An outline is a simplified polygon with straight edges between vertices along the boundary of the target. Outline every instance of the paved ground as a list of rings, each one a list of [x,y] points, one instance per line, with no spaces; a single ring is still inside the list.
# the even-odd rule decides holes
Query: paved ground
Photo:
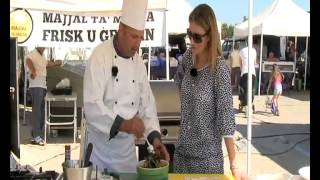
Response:
[[[256,112],[252,118],[252,136],[251,175],[254,177],[260,174],[275,173],[280,173],[297,174],[300,167],[310,165],[310,105],[309,92],[291,92],[288,96],[287,92],[280,100],[280,117],[272,115],[269,108],[266,111],[265,104],[266,96],[255,97],[254,103],[256,107]],[[245,168],[247,153],[247,141],[243,137],[247,137],[247,118],[246,120],[244,113],[236,113],[237,129],[237,134],[239,138],[237,142],[239,149],[238,157],[240,162],[244,165],[243,168]],[[238,104],[237,98],[234,98],[234,104]]]
[[[256,177],[263,174],[297,174],[300,167],[310,165],[310,95],[308,91],[306,92],[294,92],[286,93],[280,99],[280,116],[275,116],[271,114],[270,109],[265,109],[265,104],[266,96],[256,96],[254,102],[256,108],[256,112],[252,117],[252,129],[251,170],[251,177]],[[47,145],[43,147],[29,144],[30,137],[29,132],[29,126],[21,126],[21,143],[20,150],[21,154],[20,163],[24,165],[27,164],[32,166],[36,169],[43,168],[43,170],[54,170],[58,172],[62,172],[61,164],[64,160],[64,144],[71,144],[72,150],[71,155],[73,159],[78,159],[80,150],[79,143],[73,144],[72,131],[58,131],[58,138],[49,138]],[[236,114],[237,130],[237,140],[236,142],[238,149],[237,157],[242,170],[246,171],[247,155],[247,143],[246,139],[247,129],[247,120],[244,113],[237,113],[238,105],[237,96],[234,96],[234,106]],[[225,156],[225,172],[230,173],[228,169],[228,157],[224,148]]]

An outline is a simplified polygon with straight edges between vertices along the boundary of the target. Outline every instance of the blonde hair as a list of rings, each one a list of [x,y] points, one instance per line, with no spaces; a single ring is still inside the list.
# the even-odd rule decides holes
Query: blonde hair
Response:
[[[193,22],[202,27],[208,34],[209,40],[207,45],[206,50],[208,53],[209,63],[211,64],[210,69],[210,71],[215,70],[215,69],[217,62],[217,57],[222,56],[222,51],[219,32],[218,30],[216,18],[214,13],[211,7],[206,4],[200,4],[190,13],[189,18],[189,23]]]

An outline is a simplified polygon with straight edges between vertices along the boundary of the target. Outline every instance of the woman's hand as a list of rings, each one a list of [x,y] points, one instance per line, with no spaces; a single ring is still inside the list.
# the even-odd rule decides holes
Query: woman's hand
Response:
[[[234,178],[234,180],[249,180],[249,179],[246,174],[246,172],[245,174],[242,170],[241,172],[240,169],[234,167],[232,168],[231,166],[231,171]]]

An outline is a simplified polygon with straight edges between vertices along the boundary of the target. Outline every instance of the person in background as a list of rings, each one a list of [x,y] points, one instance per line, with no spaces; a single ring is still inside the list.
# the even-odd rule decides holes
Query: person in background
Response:
[[[234,47],[234,49],[231,53],[229,57],[231,65],[231,85],[233,85],[238,91],[238,89],[240,78],[241,71],[240,70],[240,62],[239,58],[240,58],[239,52],[240,54],[239,47],[239,43],[236,43]]]
[[[257,60],[257,54],[255,48],[253,47],[250,49],[251,53],[250,52],[251,57],[249,59],[248,51],[249,53],[249,48],[248,46],[240,50],[240,67],[241,71],[240,86],[239,101],[240,99],[240,107],[239,111],[242,111],[242,107],[247,106],[248,103],[247,100],[248,83],[249,69],[250,67],[250,70],[252,78],[252,103],[254,99],[255,90],[254,92],[254,85],[256,76],[255,69],[255,65]],[[252,105],[253,113],[255,110],[254,105]]]
[[[264,86],[266,89],[267,94],[269,93],[268,88],[271,84],[269,84],[270,82],[269,80],[272,75],[272,72],[264,72],[263,77]],[[278,62],[279,60],[279,59],[275,57],[273,51],[270,51],[268,55],[267,61],[270,62]]]
[[[266,44],[263,44],[262,55],[262,60],[265,60],[267,57],[267,52],[268,48],[267,48]],[[260,52],[260,47],[259,50]],[[259,58],[260,60],[260,57]]]
[[[90,159],[94,167],[98,166],[98,171],[102,171],[106,168],[108,172],[121,173],[135,173],[138,164],[138,160],[136,156],[135,140],[142,138],[146,140],[152,145],[155,152],[162,159],[169,161],[170,157],[165,146],[161,140],[160,128],[154,96],[149,83],[146,69],[141,58],[137,52],[144,35],[145,21],[148,0],[123,0],[122,13],[118,33],[109,40],[103,42],[96,47],[90,57],[84,75],[84,111],[87,124],[87,144],[91,142],[93,146],[92,154]]]
[[[174,79],[180,91],[181,109],[181,116],[180,127],[173,160],[173,168],[175,173],[195,173],[224,174],[224,160],[222,148],[222,140],[223,138],[228,152],[231,172],[237,180],[247,178],[241,171],[240,173],[236,158],[236,152],[234,139],[235,127],[235,118],[233,110],[233,102],[231,88],[230,71],[225,60],[221,58],[222,52],[215,14],[209,5],[204,4],[200,4],[193,10],[189,16],[189,26],[187,33],[191,43],[191,48],[184,53],[182,61],[179,65]]]
[[[279,105],[278,101],[280,96],[281,96],[282,92],[282,83],[284,79],[284,76],[279,67],[275,64],[274,63],[273,68],[272,75],[269,82],[270,85],[272,84],[273,88],[273,96],[272,100],[275,104],[275,110],[276,111],[272,112],[278,116],[279,116]],[[268,90],[270,89],[270,86],[269,85]]]
[[[275,62],[279,61],[279,59],[275,57],[273,52],[271,51],[270,50],[269,55],[267,59],[267,61],[271,62]]]
[[[261,41],[257,39],[254,39],[253,42],[253,46],[256,50],[257,54],[257,59],[260,60]],[[267,51],[268,49],[265,43],[263,43],[262,56],[262,60],[268,59],[267,58],[267,54],[268,56]]]
[[[36,47],[26,58],[26,63],[29,74],[28,78],[29,82],[29,88],[31,96],[32,104],[32,114],[31,127],[32,125],[31,134],[32,136],[31,143],[43,146],[44,145],[43,134],[43,129],[45,121],[45,98],[47,90],[47,82],[46,78],[47,74],[47,68],[63,65],[61,60],[50,61],[46,60],[43,54],[46,48],[44,47]]]
[[[286,57],[287,61],[294,61],[295,55],[295,50],[296,52],[295,47],[295,46],[293,41],[290,41],[289,40],[288,45],[286,49]]]
[[[164,50],[160,50],[159,56],[158,59],[159,63],[160,61],[159,72],[160,72],[159,75],[159,79],[165,79],[166,77],[166,57],[165,52]]]
[[[253,39],[253,42],[252,47],[256,50],[257,58],[258,60],[260,56],[260,44],[259,44],[257,39]]]
[[[258,57],[256,57],[255,64],[254,63],[255,68],[255,72],[256,76],[255,80],[253,84],[254,93],[257,94],[258,92],[259,78],[260,73],[259,75],[260,63],[259,64],[260,60]]]
[[[161,63],[160,54],[158,51],[159,50],[155,51],[154,56],[152,56],[150,67],[151,67],[150,75],[151,80],[155,80],[159,78],[160,74],[161,66],[160,67]]]

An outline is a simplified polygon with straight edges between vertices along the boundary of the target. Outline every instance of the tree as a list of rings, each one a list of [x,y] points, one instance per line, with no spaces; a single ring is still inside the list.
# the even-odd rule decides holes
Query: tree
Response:
[[[243,16],[243,21],[242,22],[246,21],[247,20],[249,19],[245,16]]]
[[[229,26],[227,23],[223,23],[222,25],[221,36],[222,39],[228,38],[232,38],[233,36],[234,26],[230,24]]]

